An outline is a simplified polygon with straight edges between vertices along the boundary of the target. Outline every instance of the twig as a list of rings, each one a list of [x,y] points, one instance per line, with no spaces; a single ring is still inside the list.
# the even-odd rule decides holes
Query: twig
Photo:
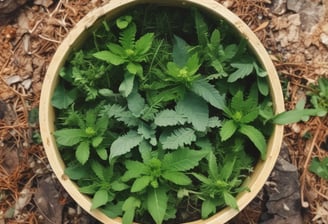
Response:
[[[303,207],[308,207],[309,205],[309,203],[305,201],[304,196],[304,191],[306,179],[307,172],[308,174],[307,168],[312,155],[313,150],[319,133],[321,129],[321,123],[319,123],[319,125],[316,130],[315,134],[311,142],[310,148],[306,158],[305,162],[303,166],[303,172],[301,176],[301,182],[300,180],[301,188],[301,193],[300,191],[301,197],[301,203]],[[316,119],[319,119],[317,116]]]

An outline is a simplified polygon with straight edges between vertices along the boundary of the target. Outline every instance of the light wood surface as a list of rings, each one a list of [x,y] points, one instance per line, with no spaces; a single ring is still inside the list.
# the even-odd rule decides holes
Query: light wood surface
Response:
[[[108,224],[117,224],[121,223],[120,219],[111,219],[97,209],[90,211],[91,203],[90,199],[79,192],[77,185],[68,178],[64,173],[65,165],[57,148],[53,134],[54,128],[54,111],[51,105],[51,99],[58,80],[58,74],[60,69],[71,52],[79,48],[92,29],[93,26],[100,23],[103,18],[110,19],[116,17],[124,10],[137,4],[144,3],[157,3],[161,4],[187,7],[190,5],[196,6],[204,9],[210,13],[226,20],[239,31],[241,35],[247,39],[251,48],[253,49],[262,65],[268,73],[271,95],[274,106],[275,114],[284,111],[284,102],[280,82],[274,66],[266,50],[256,36],[244,22],[238,17],[220,4],[213,0],[112,0],[106,5],[92,11],[81,20],[72,30],[58,48],[48,68],[43,84],[39,111],[41,135],[44,147],[50,164],[54,172],[63,186],[73,199],[84,209],[101,222]],[[283,136],[283,126],[276,125],[274,132],[269,141],[267,152],[267,157],[265,161],[259,161],[254,169],[254,173],[244,183],[250,188],[250,192],[246,192],[242,193],[237,196],[237,202],[240,210],[247,206],[256,196],[263,186],[273,168],[279,154]],[[205,220],[200,220],[189,223],[192,224],[198,224],[202,223],[215,224],[225,223],[234,217],[239,212],[227,207],[215,215]]]

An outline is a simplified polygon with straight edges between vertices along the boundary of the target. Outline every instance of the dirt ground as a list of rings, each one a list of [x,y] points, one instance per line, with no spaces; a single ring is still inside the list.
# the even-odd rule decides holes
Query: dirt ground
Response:
[[[78,206],[60,186],[52,172],[42,146],[38,126],[38,107],[43,79],[50,61],[58,46],[67,34],[82,17],[94,8],[106,4],[109,0],[0,0],[0,194],[0,224],[13,223],[98,223]],[[255,33],[269,52],[279,74],[284,93],[286,109],[293,109],[298,101],[305,98],[310,84],[315,84],[319,77],[328,77],[328,0],[218,0],[243,19]],[[328,182],[309,172],[308,167],[313,157],[323,158],[328,156],[328,116],[324,117],[313,117],[307,121],[285,126],[284,146],[291,163],[296,167],[299,186],[295,189],[300,195],[299,206],[304,223],[328,224]],[[261,223],[260,219],[267,211],[262,191],[255,200],[238,215],[231,223]],[[294,222],[280,221],[275,223],[300,223]]]

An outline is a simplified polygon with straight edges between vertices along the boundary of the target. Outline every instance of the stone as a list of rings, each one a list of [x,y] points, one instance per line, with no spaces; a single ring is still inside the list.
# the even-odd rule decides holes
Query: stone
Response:
[[[287,9],[289,10],[297,13],[300,12],[304,4],[305,0],[287,0]]]

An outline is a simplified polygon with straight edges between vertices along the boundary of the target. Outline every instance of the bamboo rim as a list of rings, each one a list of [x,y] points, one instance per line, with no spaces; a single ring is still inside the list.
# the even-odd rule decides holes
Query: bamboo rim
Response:
[[[39,114],[41,135],[45,151],[51,167],[62,185],[74,200],[85,210],[101,222],[109,224],[117,224],[121,223],[121,218],[112,219],[108,217],[98,209],[91,210],[91,199],[79,192],[77,185],[64,174],[65,165],[58,150],[53,134],[54,130],[54,110],[51,105],[51,99],[58,80],[58,73],[69,55],[82,44],[90,29],[104,18],[108,19],[113,18],[126,9],[135,5],[145,3],[154,3],[154,0],[111,0],[109,3],[88,13],[70,32],[58,48],[49,66],[43,83],[40,102]],[[274,105],[274,110],[276,114],[284,111],[284,104],[282,91],[279,78],[270,57],[261,42],[248,26],[236,15],[214,0],[157,0],[156,4],[170,5],[180,7],[196,6],[206,11],[227,21],[239,31],[240,35],[248,40],[249,45],[257,56],[264,69],[267,71],[271,97]],[[265,183],[271,172],[274,166],[279,154],[283,136],[283,126],[279,125],[275,125],[273,133],[268,143],[267,156],[265,161],[259,161],[255,167],[253,172],[246,182],[250,190],[249,192],[243,192],[237,195],[237,203],[241,211],[244,208],[254,199]],[[191,224],[198,224],[205,223],[210,224],[225,223],[237,215],[239,211],[227,207],[205,220],[199,220],[188,223]]]

